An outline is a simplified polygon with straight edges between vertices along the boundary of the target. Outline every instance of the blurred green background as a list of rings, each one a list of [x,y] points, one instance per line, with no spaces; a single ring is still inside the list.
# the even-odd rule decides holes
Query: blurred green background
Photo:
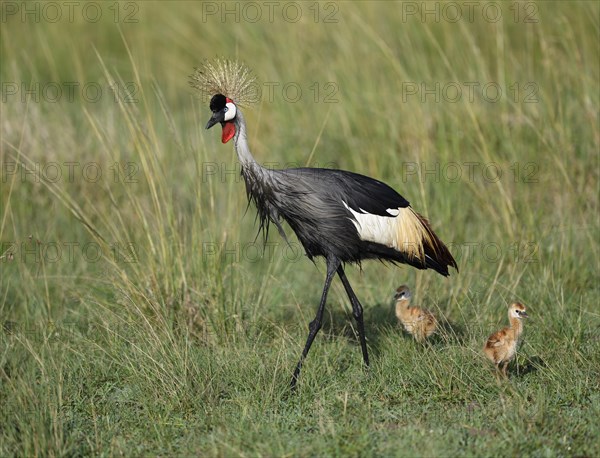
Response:
[[[597,455],[600,451],[597,426],[600,335],[598,272],[599,239],[599,5],[594,2],[10,2],[1,3],[1,119],[0,310],[3,326],[0,351],[0,455],[156,454],[255,455]],[[290,396],[286,385],[320,296],[325,269],[304,259],[290,230],[291,248],[272,230],[264,252],[231,145],[222,146],[217,132],[203,130],[209,115],[207,102],[188,85],[188,77],[203,59],[218,56],[243,60],[259,79],[263,99],[245,111],[253,153],[259,162],[276,167],[309,165],[342,168],[381,179],[396,189],[427,217],[458,260],[460,273],[445,279],[432,272],[365,262],[363,271],[348,268],[351,281],[364,306],[373,367],[365,373],[342,286],[336,281],[329,299],[327,321],[306,362],[297,396]],[[532,316],[510,381],[498,381],[480,353],[486,337],[505,322],[505,305],[516,299],[526,304]],[[436,312],[446,324],[432,345],[422,348],[402,334],[391,311],[391,293],[401,283],[410,285],[418,303]]]

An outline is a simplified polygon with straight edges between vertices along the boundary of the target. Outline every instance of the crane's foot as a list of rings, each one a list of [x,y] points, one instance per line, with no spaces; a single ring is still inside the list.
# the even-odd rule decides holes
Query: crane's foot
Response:
[[[290,388],[292,392],[295,392],[297,383],[299,377],[301,366],[301,362],[299,362],[295,369],[290,382]]]
[[[369,358],[366,346],[366,341],[364,345],[362,345],[362,338],[361,340],[361,346],[363,359],[363,363],[365,368],[368,369],[370,365]]]

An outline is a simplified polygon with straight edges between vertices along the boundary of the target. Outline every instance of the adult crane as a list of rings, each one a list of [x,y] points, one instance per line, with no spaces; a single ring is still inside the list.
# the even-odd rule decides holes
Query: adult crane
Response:
[[[326,262],[326,276],[320,302],[314,319],[309,326],[309,334],[300,359],[292,375],[291,388],[295,388],[302,365],[321,326],[328,292],[333,278],[337,272],[351,303],[353,316],[356,320],[364,364],[369,365],[363,318],[363,309],[346,276],[344,269],[346,263],[360,264],[362,260],[373,259],[407,264],[419,269],[432,269],[444,276],[449,276],[448,267],[458,268],[449,250],[433,231],[428,221],[411,208],[408,201],[389,186],[378,180],[343,170],[312,168],[273,169],[262,167],[253,157],[248,143],[246,125],[240,106],[249,100],[255,82],[248,69],[236,61],[218,60],[206,63],[191,76],[190,84],[210,96],[211,117],[206,126],[206,130],[219,123],[222,127],[222,143],[232,140],[239,159],[248,197],[256,206],[262,231],[266,233],[271,222],[285,239],[282,221],[286,221],[296,235],[309,259],[324,257]]]

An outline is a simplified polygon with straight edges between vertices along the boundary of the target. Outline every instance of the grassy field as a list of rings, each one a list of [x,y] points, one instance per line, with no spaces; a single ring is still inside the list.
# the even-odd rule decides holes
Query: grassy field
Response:
[[[155,2],[77,3],[71,14],[64,3],[2,2],[0,77],[2,82],[0,251],[0,456],[600,456],[600,289],[599,285],[600,7],[596,2],[478,3],[474,5],[412,2],[232,3]],[[188,77],[204,57],[242,58],[260,79],[261,102],[245,112],[255,158],[276,167],[303,165],[337,167],[377,177],[395,188],[428,218],[458,260],[460,272],[445,279],[434,272],[370,263],[346,271],[364,307],[372,367],[364,369],[349,305],[339,280],[333,282],[324,325],[307,359],[295,395],[287,387],[320,296],[325,269],[306,260],[289,228],[290,247],[272,230],[266,245],[260,239],[231,145],[221,146],[219,132],[203,130],[210,115],[206,102],[188,86]],[[526,303],[531,317],[508,381],[498,380],[480,351],[488,334],[506,324],[506,304],[516,300]],[[396,286],[409,284],[418,303],[438,313],[445,326],[425,347],[403,334],[393,317],[391,298]]]

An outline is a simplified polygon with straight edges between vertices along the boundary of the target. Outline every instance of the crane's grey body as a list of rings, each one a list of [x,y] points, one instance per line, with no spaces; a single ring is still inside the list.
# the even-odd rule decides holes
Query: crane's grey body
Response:
[[[364,211],[365,207],[379,216],[391,218],[386,212],[388,208],[409,207],[409,202],[383,182],[354,173],[341,170],[313,168],[267,169],[259,165],[252,156],[247,146],[246,129],[243,116],[238,109],[236,121],[235,147],[242,165],[242,171],[248,196],[256,205],[260,219],[261,228],[266,234],[270,223],[276,224],[281,236],[286,237],[280,221],[285,220],[297,236],[309,258],[333,255],[342,262],[357,263],[366,259],[380,259],[408,264],[421,269],[434,268],[444,275],[448,274],[446,266],[441,266],[433,257],[422,260],[410,258],[402,252],[372,241],[361,240],[353,220],[354,216],[347,206],[357,211]]]
[[[309,258],[332,255],[344,262],[359,262],[364,259],[377,257],[377,253],[372,243],[362,241],[352,221],[352,213],[342,204],[348,195],[348,191],[354,178],[348,172],[326,169],[299,168],[283,170],[269,170],[261,174],[266,178],[259,182],[252,173],[243,172],[250,198],[256,203],[262,223],[272,222],[283,232],[280,221],[285,220],[293,230],[303,246]]]
[[[292,387],[296,385],[301,366],[321,325],[327,294],[334,275],[338,274],[352,304],[353,314],[357,322],[364,362],[368,366],[368,357],[363,320],[363,309],[352,289],[343,269],[343,263],[358,263],[366,259],[376,259],[409,264],[420,269],[430,268],[447,277],[449,266],[456,267],[456,263],[445,246],[432,231],[427,221],[411,209],[408,201],[387,185],[377,180],[347,171],[315,168],[302,168],[278,170],[264,168],[255,161],[248,146],[245,119],[231,99],[217,93],[210,102],[213,116],[207,125],[208,129],[219,121],[223,127],[223,143],[233,138],[240,162],[248,196],[256,205],[261,228],[266,237],[270,222],[276,225],[281,235],[285,238],[282,221],[287,222],[298,238],[310,259],[321,256],[326,259],[327,273],[320,304],[315,319],[309,324],[310,332],[301,358],[292,377]]]

